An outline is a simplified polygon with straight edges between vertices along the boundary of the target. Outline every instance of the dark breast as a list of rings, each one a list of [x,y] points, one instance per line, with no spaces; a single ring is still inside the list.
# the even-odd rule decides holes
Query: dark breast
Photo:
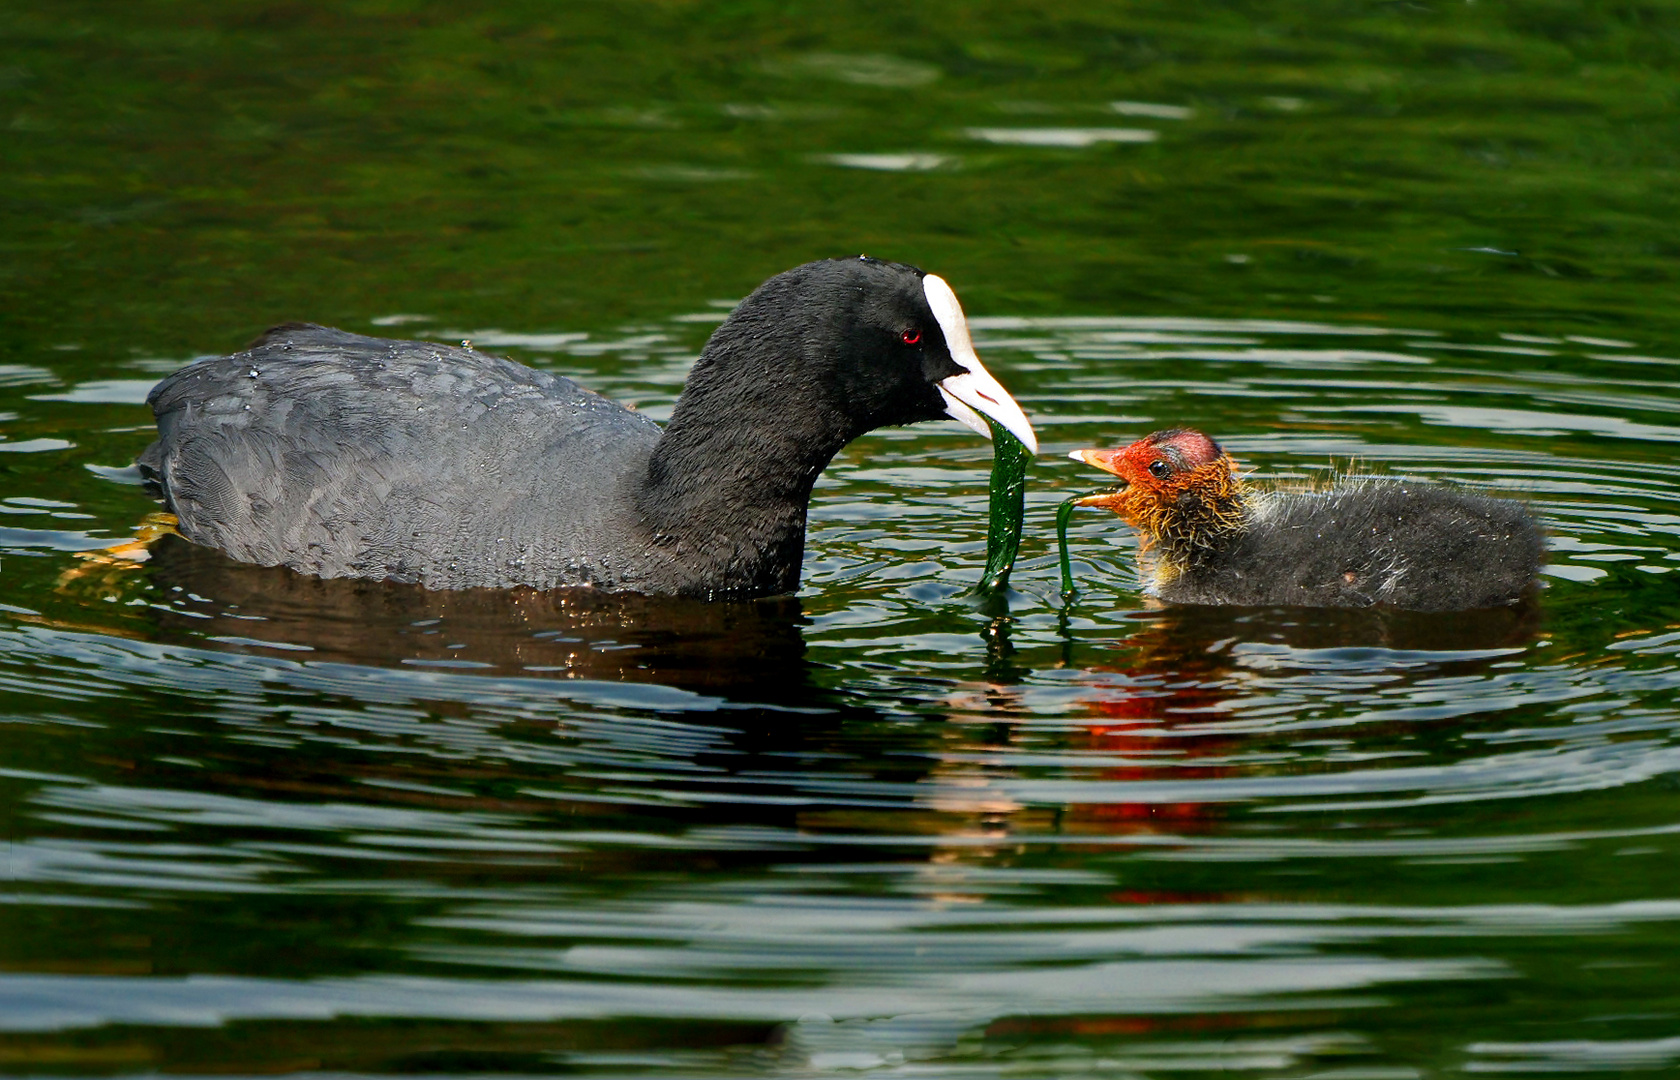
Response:
[[[1545,545],[1537,523],[1525,504],[1451,489],[1371,480],[1321,495],[1279,494],[1259,498],[1252,528],[1237,542],[1208,554],[1162,591],[1161,597],[1172,602],[1356,607],[1382,604],[1417,611],[1465,610],[1513,603],[1534,588]]]
[[[427,343],[374,339],[309,325],[277,329],[249,352],[197,362],[161,382],[150,395],[160,437],[140,458],[142,469],[158,483],[185,536],[248,562],[286,566],[319,576],[388,578],[441,588],[576,585],[631,586],[654,569],[598,554],[646,551],[630,492],[661,432],[657,424],[567,380],[488,355]]]

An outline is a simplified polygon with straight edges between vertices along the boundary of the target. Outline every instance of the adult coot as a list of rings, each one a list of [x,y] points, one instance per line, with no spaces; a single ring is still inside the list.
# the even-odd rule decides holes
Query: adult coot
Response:
[[[1020,408],[978,361],[959,303],[945,280],[910,266],[862,258],[809,263],[769,279],[737,307],[706,344],[665,427],[560,377],[465,348],[366,337],[306,324],[277,326],[242,353],[199,361],[162,380],[149,395],[160,435],[138,460],[191,541],[221,549],[236,559],[327,577],[383,579],[441,588],[590,586],[607,590],[709,597],[745,597],[792,592],[798,585],[810,492],[818,474],[845,443],[874,428],[952,416],[984,434],[989,416],[1036,450],[1035,436]]]
[[[1380,604],[1417,611],[1465,610],[1514,603],[1534,588],[1545,548],[1539,527],[1525,504],[1446,488],[1375,478],[1349,482],[1322,493],[1251,493],[1234,473],[1232,460],[1212,438],[1189,428],[1156,432],[1120,450],[1076,450],[1069,455],[1118,476],[1124,483],[1118,490],[1078,499],[1078,504],[1112,509],[1142,534],[1140,557],[1147,592],[1174,603],[1359,607]]]

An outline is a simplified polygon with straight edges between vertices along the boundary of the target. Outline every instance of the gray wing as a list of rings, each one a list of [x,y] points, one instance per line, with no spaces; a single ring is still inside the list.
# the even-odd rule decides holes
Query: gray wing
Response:
[[[159,483],[184,535],[248,562],[286,566],[327,577],[353,576],[415,581],[439,588],[615,582],[599,555],[638,542],[631,492],[661,431],[658,425],[570,381],[474,351],[424,343],[369,338],[308,325],[275,329],[248,352],[197,362],[159,383],[148,399],[158,419],[159,439],[141,456],[141,467]]]

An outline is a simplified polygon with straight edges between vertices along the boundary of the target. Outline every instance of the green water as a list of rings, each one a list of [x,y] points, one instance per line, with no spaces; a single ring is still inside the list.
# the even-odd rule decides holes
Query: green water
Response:
[[[0,6],[0,1071],[11,1073],[1125,1076],[1661,1075],[1680,1067],[1680,323],[1680,8],[1670,4],[717,5],[69,4]],[[953,422],[875,433],[846,448],[817,484],[800,596],[739,606],[447,593],[304,580],[165,541],[138,572],[74,557],[130,533],[155,504],[124,470],[150,438],[144,393],[160,374],[289,319],[458,341],[559,371],[663,418],[710,328],[759,281],[803,260],[858,252],[917,263],[953,283],[984,358],[1039,430],[1006,610],[972,599],[987,563],[989,444]],[[1068,530],[1079,601],[1062,608],[1055,507],[1104,480],[1064,455],[1185,422],[1213,433],[1257,482],[1312,482],[1348,465],[1527,497],[1551,532],[1545,591],[1528,609],[1437,617],[1349,612],[1149,609],[1137,591],[1132,539],[1106,514],[1076,513]]]

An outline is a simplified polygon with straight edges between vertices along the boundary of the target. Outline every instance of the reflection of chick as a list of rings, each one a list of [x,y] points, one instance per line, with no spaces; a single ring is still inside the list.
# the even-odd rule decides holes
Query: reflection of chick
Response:
[[[1358,607],[1379,604],[1420,611],[1460,610],[1514,603],[1534,586],[1545,547],[1536,521],[1523,503],[1393,480],[1366,479],[1322,493],[1250,493],[1234,474],[1231,460],[1213,439],[1194,429],[1156,432],[1121,450],[1075,450],[1070,456],[1121,477],[1122,488],[1078,500],[1078,504],[1112,509],[1143,535],[1140,556],[1147,592],[1176,603]]]

